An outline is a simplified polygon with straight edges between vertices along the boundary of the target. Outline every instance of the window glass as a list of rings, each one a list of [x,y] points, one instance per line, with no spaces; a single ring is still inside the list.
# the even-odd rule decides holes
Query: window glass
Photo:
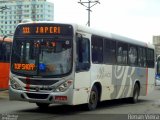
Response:
[[[10,42],[0,42],[0,61],[5,62],[9,62],[10,60],[11,44]]]
[[[127,56],[128,44],[123,43],[119,42],[118,41],[117,48],[117,63],[119,64],[126,65],[127,63],[128,56],[127,58]]]
[[[13,45],[12,53],[12,62],[11,66],[12,70],[13,71],[19,74],[32,75],[36,76],[38,75],[46,77],[54,75],[62,75],[66,74],[70,72],[72,67],[72,44],[71,39],[66,39],[62,38],[58,37],[60,38],[44,38],[38,39],[40,38],[32,39],[15,39],[15,41]]]
[[[76,70],[79,71],[89,70],[90,66],[90,49],[89,45],[90,47],[89,40],[89,39],[81,37],[77,37],[77,42],[76,40],[77,44],[77,47],[76,45],[77,49],[77,57]]]
[[[138,47],[131,45],[130,44],[128,54],[129,60],[128,58],[129,65],[134,66],[138,65],[137,64],[138,55],[137,54],[137,48]]]
[[[115,51],[116,47],[116,42],[112,40],[106,39],[104,41],[104,63],[107,64],[114,64],[116,61],[115,54],[116,56],[116,49]]]
[[[147,52],[147,65],[149,68],[153,68],[154,66],[154,51],[152,49],[148,49]]]
[[[96,36],[92,36],[92,41],[91,39],[92,43],[91,42],[92,46],[92,62],[96,64],[104,63],[103,62],[103,38],[101,37]]]
[[[138,65],[141,67],[146,67],[146,49],[142,47],[139,47],[138,50]]]

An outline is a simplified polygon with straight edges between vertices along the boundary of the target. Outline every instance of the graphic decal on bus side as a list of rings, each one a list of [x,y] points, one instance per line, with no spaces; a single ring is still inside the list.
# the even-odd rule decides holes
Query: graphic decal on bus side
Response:
[[[104,67],[100,67],[98,71],[97,78],[98,79],[111,78],[111,73],[104,70],[106,69]]]
[[[139,69],[135,67],[123,66],[113,66],[112,71],[113,72],[112,76],[113,74],[112,78],[115,79],[116,83],[115,83],[117,88],[116,97],[115,97],[116,99],[126,97],[130,97],[132,94],[133,85],[135,80],[140,80],[141,82],[141,84],[145,84],[145,76],[141,76],[141,74],[136,72],[139,71]],[[141,73],[144,73],[145,71],[145,69],[141,69],[141,71],[140,69]],[[114,92],[113,94],[115,94]]]
[[[123,86],[118,89],[120,90],[117,90],[117,94],[116,98],[120,98],[122,96],[123,98],[123,94],[124,95],[126,91],[128,91],[127,95],[128,97],[131,93],[132,86],[133,82],[132,78],[131,78],[134,72],[135,72],[135,68],[130,68],[131,69],[130,71],[128,66],[127,67],[123,66],[115,66],[115,70],[114,74],[115,72],[115,77],[117,81],[117,85],[120,86],[118,85]],[[128,85],[128,89],[125,88],[127,87],[122,87],[126,85],[127,85]]]

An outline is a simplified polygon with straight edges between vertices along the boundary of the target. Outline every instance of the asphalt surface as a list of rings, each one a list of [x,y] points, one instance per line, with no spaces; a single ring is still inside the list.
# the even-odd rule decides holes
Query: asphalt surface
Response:
[[[160,86],[155,88],[155,89],[150,95],[146,96],[140,97],[139,102],[135,104],[131,104],[128,100],[129,99],[123,99],[117,100],[107,101],[100,103],[100,104],[96,110],[92,111],[87,111],[85,110],[83,105],[74,106],[58,105],[52,105],[48,107],[50,108],[44,109],[40,109],[33,103],[24,102],[18,101],[9,101],[8,95],[8,91],[0,91],[0,119],[5,120],[65,120],[100,120],[127,120],[131,119],[154,120],[160,120]]]

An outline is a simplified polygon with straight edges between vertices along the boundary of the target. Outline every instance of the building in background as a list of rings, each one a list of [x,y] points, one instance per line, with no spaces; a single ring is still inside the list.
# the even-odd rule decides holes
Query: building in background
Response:
[[[26,20],[39,21],[53,21],[54,19],[54,4],[46,1],[47,0],[0,0],[0,8],[5,8],[3,7],[7,8],[5,9],[0,10],[0,35],[2,35],[13,34],[16,27],[18,23],[22,23],[21,22]]]
[[[160,35],[158,36],[153,36],[153,44],[155,45],[156,55],[160,55]]]

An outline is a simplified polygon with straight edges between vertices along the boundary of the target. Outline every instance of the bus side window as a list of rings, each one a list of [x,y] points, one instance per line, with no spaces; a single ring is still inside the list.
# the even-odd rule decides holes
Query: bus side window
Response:
[[[132,45],[130,45],[129,48],[128,57],[130,58],[128,59],[129,65],[133,66],[137,66],[137,62],[138,58],[137,53],[137,47]]]
[[[11,48],[11,43],[6,43],[5,47],[6,45],[6,53],[5,51],[6,55],[5,53],[6,62],[9,62],[10,60]]]
[[[146,49],[142,47],[139,47],[138,50],[138,65],[141,67],[146,67]]]
[[[128,44],[120,42],[118,42],[117,47],[117,63],[121,65],[127,65],[128,59],[128,54],[127,56],[128,52]]]
[[[80,71],[89,70],[90,66],[90,55],[89,40],[88,39],[80,37],[77,37],[77,60],[76,67],[76,71]]]
[[[152,68],[154,68],[154,50],[150,49],[147,49],[147,67]]]
[[[6,53],[7,53],[6,43],[4,42],[0,44],[0,61],[4,62],[8,62]]]
[[[102,64],[103,62],[103,38],[98,36],[93,35],[92,38],[91,43],[92,41],[91,45],[92,43],[92,62],[95,64]]]
[[[116,62],[116,42],[112,40],[108,39],[105,38],[104,41],[104,54],[103,52],[104,57],[103,60],[104,58],[104,63],[107,64],[115,64]]]

